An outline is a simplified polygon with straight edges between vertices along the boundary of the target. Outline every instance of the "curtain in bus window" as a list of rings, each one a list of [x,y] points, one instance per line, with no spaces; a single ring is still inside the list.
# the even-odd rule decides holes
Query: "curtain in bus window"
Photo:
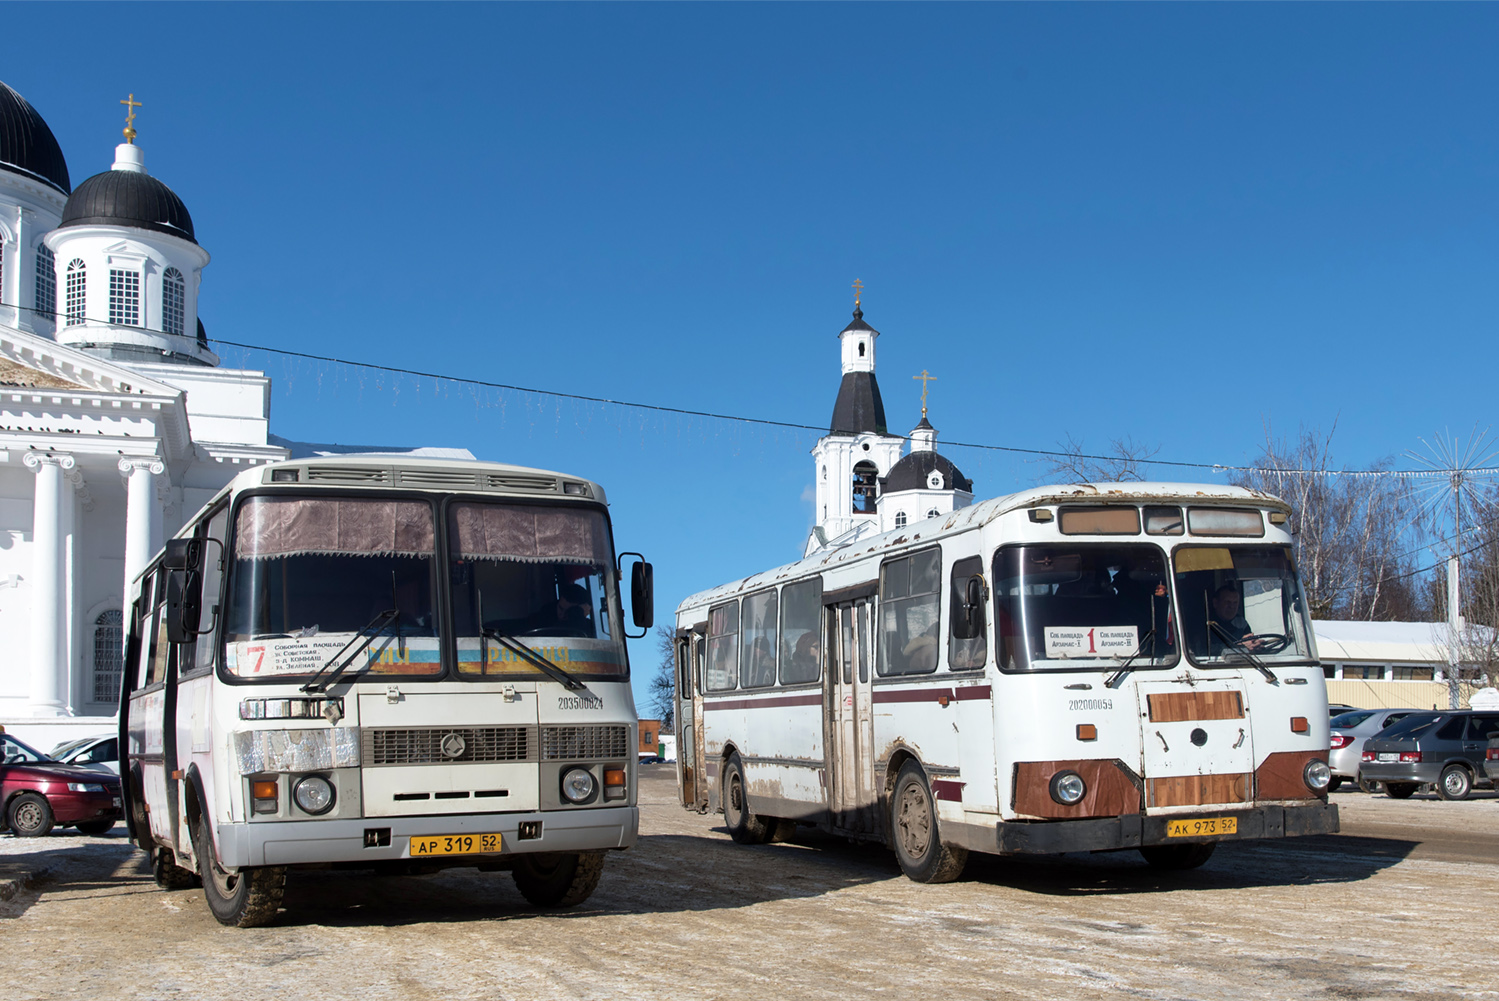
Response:
[[[726,691],[735,689],[737,680],[737,666],[739,611],[737,601],[711,609],[709,615],[708,652],[706,687],[709,692]]]
[[[901,559],[890,561],[882,568],[880,598],[880,645],[878,671],[881,675],[933,673],[938,661],[938,628],[940,613],[940,550],[933,549]]]
[[[741,688],[767,687],[776,684],[777,593],[772,590],[746,597],[743,601],[742,625]]]
[[[241,506],[236,525],[236,555],[244,560],[306,555],[372,556],[377,555],[431,556],[435,548],[433,522],[429,504],[419,501],[352,499],[255,497]]]
[[[970,639],[960,639],[950,634],[949,656],[949,666],[951,670],[965,670],[981,668],[986,664],[987,640],[987,623],[978,636]],[[963,615],[968,583],[972,577],[982,575],[983,570],[982,561],[978,556],[955,562],[951,575],[951,586],[950,633]]]
[[[785,586],[781,593],[782,617],[781,626],[780,679],[783,684],[813,683],[820,678],[819,628],[821,615],[822,589],[820,577]]]
[[[602,513],[594,510],[561,508],[528,505],[460,504],[452,507],[451,524],[456,534],[456,548],[461,558],[511,560],[527,562],[587,564],[600,567],[612,565],[608,536]]]

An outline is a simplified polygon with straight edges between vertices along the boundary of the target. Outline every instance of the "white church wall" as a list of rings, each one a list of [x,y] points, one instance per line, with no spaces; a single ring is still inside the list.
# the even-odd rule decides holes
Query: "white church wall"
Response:
[[[261,371],[155,364],[137,364],[132,366],[152,378],[181,389],[186,393],[186,407],[194,441],[265,446],[269,432],[270,382]]]
[[[28,694],[28,676],[29,655],[32,560],[31,535],[32,531],[31,472],[23,469],[0,468],[0,636],[4,636],[5,654],[0,659],[0,714],[24,707]]]

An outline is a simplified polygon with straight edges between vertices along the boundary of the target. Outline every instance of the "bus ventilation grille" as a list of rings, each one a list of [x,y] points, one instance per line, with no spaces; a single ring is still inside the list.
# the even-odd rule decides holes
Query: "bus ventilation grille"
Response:
[[[625,726],[595,725],[591,726],[550,726],[542,728],[542,760],[611,759],[625,758],[628,754],[629,742],[629,728]]]
[[[362,729],[362,761],[366,766],[492,762],[522,762],[535,759],[532,749],[534,728],[525,726],[501,727],[444,727],[401,729]]]
[[[387,484],[391,482],[391,469],[377,467],[332,466],[309,466],[306,470],[306,481],[312,481],[348,484]]]
[[[557,480],[553,477],[540,476],[515,473],[492,473],[485,476],[485,484],[487,489],[554,493],[558,492]]]
[[[457,471],[426,469],[415,470],[403,469],[398,471],[399,482],[403,485],[462,490],[474,490],[478,486],[476,474]]]

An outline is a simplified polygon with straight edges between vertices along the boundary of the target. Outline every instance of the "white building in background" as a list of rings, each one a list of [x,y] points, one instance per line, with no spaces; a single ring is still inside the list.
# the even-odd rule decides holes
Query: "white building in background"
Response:
[[[221,368],[198,315],[199,288],[210,255],[198,244],[191,216],[178,195],[148,172],[130,122],[109,168],[72,187],[66,161],[48,125],[26,100],[0,82],[0,631],[6,651],[0,662],[0,725],[45,750],[69,736],[98,732],[111,726],[120,680],[123,587],[172,533],[238,471],[298,452],[353,451],[332,446],[300,446],[269,435],[270,382],[261,371]]]
[[[972,484],[953,463],[935,450],[937,430],[928,422],[924,389],[921,421],[910,433],[910,452],[901,457],[906,438],[890,434],[875,371],[875,347],[879,332],[866,323],[857,300],[852,322],[840,333],[842,377],[829,431],[812,449],[815,467],[815,522],[804,547],[804,556],[825,549],[840,548],[860,539],[955,510],[973,503]]]

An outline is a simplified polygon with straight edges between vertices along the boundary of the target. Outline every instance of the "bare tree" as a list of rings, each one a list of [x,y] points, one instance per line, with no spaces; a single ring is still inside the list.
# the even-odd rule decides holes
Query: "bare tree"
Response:
[[[1480,501],[1471,507],[1469,532],[1463,538],[1467,544],[1462,556],[1462,583],[1460,594],[1461,625],[1457,639],[1459,670],[1458,682],[1464,694],[1499,681],[1499,501]],[[1445,619],[1447,615],[1447,584],[1445,563],[1434,569],[1429,579],[1429,591],[1437,618]]]
[[[1422,618],[1431,613],[1416,575],[1421,527],[1415,506],[1400,477],[1378,474],[1388,463],[1377,464],[1373,472],[1350,475],[1334,465],[1331,446],[1334,433],[1303,429],[1293,441],[1275,439],[1267,425],[1264,449],[1252,468],[1234,475],[1234,484],[1279,496],[1293,508],[1290,522],[1303,591],[1313,618],[1379,620]]]
[[[1138,481],[1147,479],[1143,466],[1159,452],[1159,446],[1151,447],[1136,442],[1129,436],[1119,439],[1111,439],[1108,451],[1103,455],[1092,455],[1086,452],[1082,440],[1073,438],[1069,432],[1065,442],[1059,442],[1059,452],[1048,472],[1050,477],[1067,481],[1084,483]]]
[[[656,647],[660,661],[649,681],[647,707],[654,717],[660,719],[662,732],[674,732],[674,721],[676,700],[675,681],[675,645],[673,631],[665,625],[658,625],[655,630]]]

